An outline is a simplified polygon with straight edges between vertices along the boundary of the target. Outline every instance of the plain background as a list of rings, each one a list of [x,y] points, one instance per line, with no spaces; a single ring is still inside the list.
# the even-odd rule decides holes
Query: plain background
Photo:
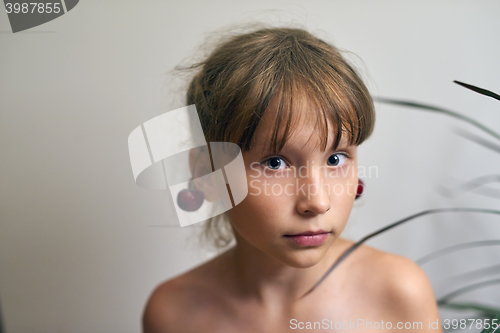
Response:
[[[183,272],[214,255],[198,247],[196,239],[197,228],[177,228],[171,199],[165,192],[139,188],[133,181],[126,138],[135,127],[158,115],[183,105],[180,90],[168,72],[181,62],[190,61],[210,32],[231,25],[257,21],[285,25],[298,24],[359,57],[348,56],[361,72],[373,95],[418,101],[455,110],[500,131],[500,103],[451,83],[456,79],[500,93],[499,1],[274,1],[134,1],[82,0],[71,12],[49,23],[12,35],[5,11],[0,11],[0,305],[6,332],[138,332],[145,302],[153,288],[163,280]],[[494,138],[459,120],[427,112],[377,104],[377,123],[373,136],[359,148],[360,166],[376,166],[378,173],[364,178],[367,187],[362,199],[356,203],[344,236],[355,240],[389,223],[426,209],[446,207],[500,208],[499,184],[464,193],[453,191],[460,183],[481,176],[499,173],[500,155],[454,133],[458,127],[495,142]],[[421,218],[369,242],[372,246],[416,259],[439,248],[469,241],[500,238],[500,217],[492,215],[448,213]],[[499,264],[500,246],[459,252],[424,266],[438,298],[467,284],[499,277],[498,269],[488,269],[482,276],[462,274]],[[494,285],[456,298],[500,307],[500,286]],[[442,311],[442,318],[461,315]]]

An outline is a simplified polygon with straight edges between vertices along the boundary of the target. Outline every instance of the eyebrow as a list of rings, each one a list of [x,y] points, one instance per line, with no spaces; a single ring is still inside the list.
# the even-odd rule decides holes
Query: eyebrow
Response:
[[[351,144],[350,144],[348,139],[347,136],[342,136],[340,141],[338,145],[337,144],[337,149],[346,148],[353,146],[355,145]],[[333,149],[335,142],[332,142],[332,144],[329,149],[333,151],[335,149]]]
[[[336,150],[333,149],[335,145],[335,141],[332,141],[332,144],[328,145],[327,146],[325,150],[325,151],[329,151],[333,152],[338,150],[341,149],[350,148],[348,147],[354,146],[349,144],[348,137],[342,135],[339,145],[338,145]],[[265,144],[265,141],[262,141],[257,144],[252,145],[252,148],[259,149],[261,153],[270,153],[272,152],[272,148]],[[290,147],[289,142],[291,141],[288,141],[281,150],[279,150],[275,153],[280,153]],[[299,150],[305,149],[303,148],[299,148]]]

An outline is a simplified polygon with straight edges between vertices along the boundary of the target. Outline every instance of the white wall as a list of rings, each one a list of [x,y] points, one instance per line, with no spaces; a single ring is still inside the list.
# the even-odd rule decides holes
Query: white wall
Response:
[[[6,332],[139,332],[143,306],[153,286],[196,265],[211,254],[197,248],[193,228],[160,228],[151,226],[171,223],[173,212],[171,200],[165,192],[141,189],[134,184],[128,155],[127,136],[135,127],[155,116],[183,105],[166,72],[193,53],[209,32],[230,24],[259,20],[269,22],[297,22],[362,58],[361,68],[374,95],[415,100],[446,107],[466,114],[500,131],[500,103],[451,83],[455,79],[500,92],[500,46],[498,42],[500,3],[496,1],[294,1],[109,1],[84,0],[65,16],[22,33],[11,34],[6,13],[0,10],[0,304]],[[357,239],[384,225],[424,209],[455,206],[500,208],[500,200],[470,192],[450,199],[438,190],[481,175],[499,173],[500,155],[452,133],[457,126],[495,141],[465,123],[440,115],[377,104],[377,123],[373,137],[359,148],[360,165],[378,167],[379,176],[366,179],[367,191],[354,210],[345,236]],[[475,214],[445,214],[423,218],[377,239],[369,244],[416,259],[438,247],[471,240],[492,239],[500,232],[500,217]],[[498,245],[424,267],[431,277],[438,297],[450,291],[446,276],[498,263]],[[494,305],[500,297],[498,284],[470,297]]]

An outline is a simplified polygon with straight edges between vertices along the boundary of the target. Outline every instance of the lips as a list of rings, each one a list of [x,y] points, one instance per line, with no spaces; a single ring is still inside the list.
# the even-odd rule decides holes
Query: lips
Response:
[[[290,235],[285,235],[284,237],[294,243],[301,246],[318,246],[324,243],[329,236],[330,232],[324,231],[319,231],[315,232],[309,231],[300,234]]]

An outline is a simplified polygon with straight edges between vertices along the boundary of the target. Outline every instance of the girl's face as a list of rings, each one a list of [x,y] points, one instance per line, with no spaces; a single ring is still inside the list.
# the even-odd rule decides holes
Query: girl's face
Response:
[[[295,129],[284,148],[276,156],[263,149],[267,144],[272,132],[271,114],[275,110],[271,107],[264,115],[257,128],[250,150],[243,153],[248,185],[248,195],[241,203],[227,212],[229,218],[236,234],[239,247],[258,250],[292,267],[310,267],[319,262],[344,228],[350,214],[355,197],[357,185],[357,165],[356,146],[348,146],[344,137],[336,151],[332,150],[335,133],[329,132],[329,140],[326,150],[322,153],[319,139],[313,129],[314,125],[303,117],[299,128]],[[301,108],[301,114],[315,114],[306,108]]]

